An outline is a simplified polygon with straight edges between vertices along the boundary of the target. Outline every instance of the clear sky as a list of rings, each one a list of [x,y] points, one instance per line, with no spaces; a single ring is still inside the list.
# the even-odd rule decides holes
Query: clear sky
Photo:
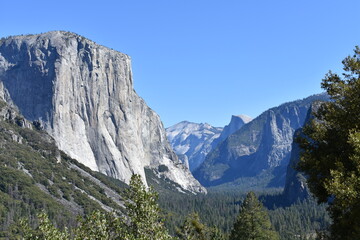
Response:
[[[17,1],[1,1],[0,8],[0,37],[11,35],[46,32],[52,30],[66,30],[80,34],[98,43],[130,55],[132,59],[135,89],[140,96],[158,113],[167,127],[183,120],[195,122],[207,122],[216,126],[224,126],[229,122],[231,115],[244,114],[255,117],[264,111],[281,103],[306,97],[321,92],[320,83],[327,70],[341,71],[341,60],[351,53],[355,46],[360,44],[360,0],[332,0],[199,0],[106,0],[96,1],[69,0],[56,1],[30,0]]]

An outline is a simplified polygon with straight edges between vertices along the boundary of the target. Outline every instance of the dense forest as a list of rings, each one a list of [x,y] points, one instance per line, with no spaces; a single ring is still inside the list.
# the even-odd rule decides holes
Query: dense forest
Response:
[[[146,190],[139,177],[134,175],[134,179],[129,188],[124,188],[123,193],[127,200],[126,210],[120,212],[109,213],[97,210],[87,214],[76,221],[64,225],[62,221],[58,222],[58,218],[44,212],[35,216],[35,212],[24,214],[25,218],[20,218],[2,233],[3,239],[24,237],[26,239],[168,239],[172,238],[183,239],[232,239],[230,235],[236,229],[235,223],[241,214],[245,212],[243,206],[246,201],[246,193],[240,192],[223,192],[211,191],[206,195],[195,195],[176,193],[170,190],[161,193],[158,201],[158,195],[154,189]],[[316,233],[326,230],[331,222],[327,214],[325,205],[318,205],[312,198],[286,207],[273,207],[272,211],[266,209],[253,193],[251,200],[258,204],[257,211],[251,212],[251,216],[257,216],[258,212],[262,214],[260,220],[260,233],[264,222],[268,221],[268,230],[278,234],[281,239],[294,239],[294,235],[299,239],[315,239]],[[267,197],[281,197],[280,192],[269,195],[260,196],[260,200]],[[150,231],[155,238],[147,236],[140,236],[144,232]],[[136,230],[129,228],[128,221],[134,222]],[[127,217],[122,216],[124,211]],[[135,235],[138,230],[140,235]],[[275,237],[271,239],[279,239]]]
[[[201,222],[210,227],[216,227],[224,233],[229,234],[233,228],[234,223],[240,210],[246,194],[245,192],[225,192],[211,191],[211,188],[207,195],[193,196],[177,194],[160,194],[159,205],[164,209],[165,219],[165,224],[171,233],[176,232],[176,227],[181,225],[181,224],[189,214],[195,212],[199,214]],[[274,228],[280,235],[281,239],[294,239],[295,234],[304,238],[314,235],[317,232],[326,231],[330,224],[331,220],[326,210],[327,204],[318,205],[315,199],[310,198],[303,201],[299,201],[289,206],[278,206],[270,205],[266,207],[268,213],[272,224]],[[266,199],[276,197],[276,199],[282,198],[282,194],[278,192],[273,193],[267,193],[263,195],[258,194],[260,199],[264,200],[264,205],[266,205]]]

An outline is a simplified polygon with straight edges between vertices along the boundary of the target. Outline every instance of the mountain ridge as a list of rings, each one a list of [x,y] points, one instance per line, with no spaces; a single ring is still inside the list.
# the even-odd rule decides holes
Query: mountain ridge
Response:
[[[207,123],[195,123],[187,121],[183,121],[167,128],[166,129],[167,137],[176,154],[180,156],[185,162],[189,167],[190,170],[192,171],[198,167],[201,163],[205,157],[207,153],[211,150],[212,145],[211,145],[214,140],[219,137],[222,130],[222,128],[218,127],[214,127]]]
[[[296,168],[300,160],[301,149],[296,141],[294,141],[289,164],[287,170],[286,175],[285,188],[284,186],[283,196],[286,203],[291,204],[299,200],[302,200],[306,198],[311,195],[310,191],[307,185],[306,177],[303,173],[298,171]],[[310,108],[308,112],[306,117],[305,124],[310,122],[315,116],[316,112],[318,112],[323,102],[319,101],[313,103]],[[303,127],[296,130],[294,134],[294,139],[298,137],[303,135]]]
[[[237,184],[246,187],[245,178],[252,183],[252,188],[258,185],[261,189],[269,187],[283,187],[285,183],[286,170],[290,155],[294,131],[303,125],[306,117],[307,111],[313,101],[320,99],[326,99],[328,95],[322,94],[318,94],[303,99],[285,103],[269,109],[261,114],[222,142],[211,152],[207,156],[205,160],[202,164],[193,174],[204,186],[213,186],[225,184]]]

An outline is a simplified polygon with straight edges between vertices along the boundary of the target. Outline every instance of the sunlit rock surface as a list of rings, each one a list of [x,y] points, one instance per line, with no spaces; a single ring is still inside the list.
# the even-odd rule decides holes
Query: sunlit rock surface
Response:
[[[168,170],[158,174],[177,183],[185,189],[195,192],[204,192],[204,188],[193,178],[189,170],[180,162],[168,143],[163,126],[158,115],[148,107],[144,101],[134,92],[130,57],[124,54],[97,44],[81,36],[72,33],[60,31],[56,31],[43,34],[10,37],[0,40],[0,80],[4,87],[0,89],[3,96],[18,107],[22,114],[29,120],[39,120],[49,134],[53,136],[59,148],[93,170],[99,171],[115,178],[128,182],[133,173],[140,174],[145,182],[144,166],[156,170],[161,165],[166,165]]]

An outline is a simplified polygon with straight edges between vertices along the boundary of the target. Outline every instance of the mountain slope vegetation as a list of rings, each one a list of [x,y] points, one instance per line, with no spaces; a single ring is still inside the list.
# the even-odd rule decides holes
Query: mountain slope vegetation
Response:
[[[0,100],[0,224],[3,237],[11,225],[21,217],[28,217],[32,218],[40,211],[45,210],[58,226],[68,226],[74,223],[75,217],[80,214],[87,214],[95,210],[109,211],[122,209],[123,205],[121,194],[122,190],[120,181],[115,182],[104,175],[94,172],[71,158],[57,148],[52,138],[42,130],[36,129],[40,125],[37,123],[33,124],[22,117],[19,113],[4,102]]]

